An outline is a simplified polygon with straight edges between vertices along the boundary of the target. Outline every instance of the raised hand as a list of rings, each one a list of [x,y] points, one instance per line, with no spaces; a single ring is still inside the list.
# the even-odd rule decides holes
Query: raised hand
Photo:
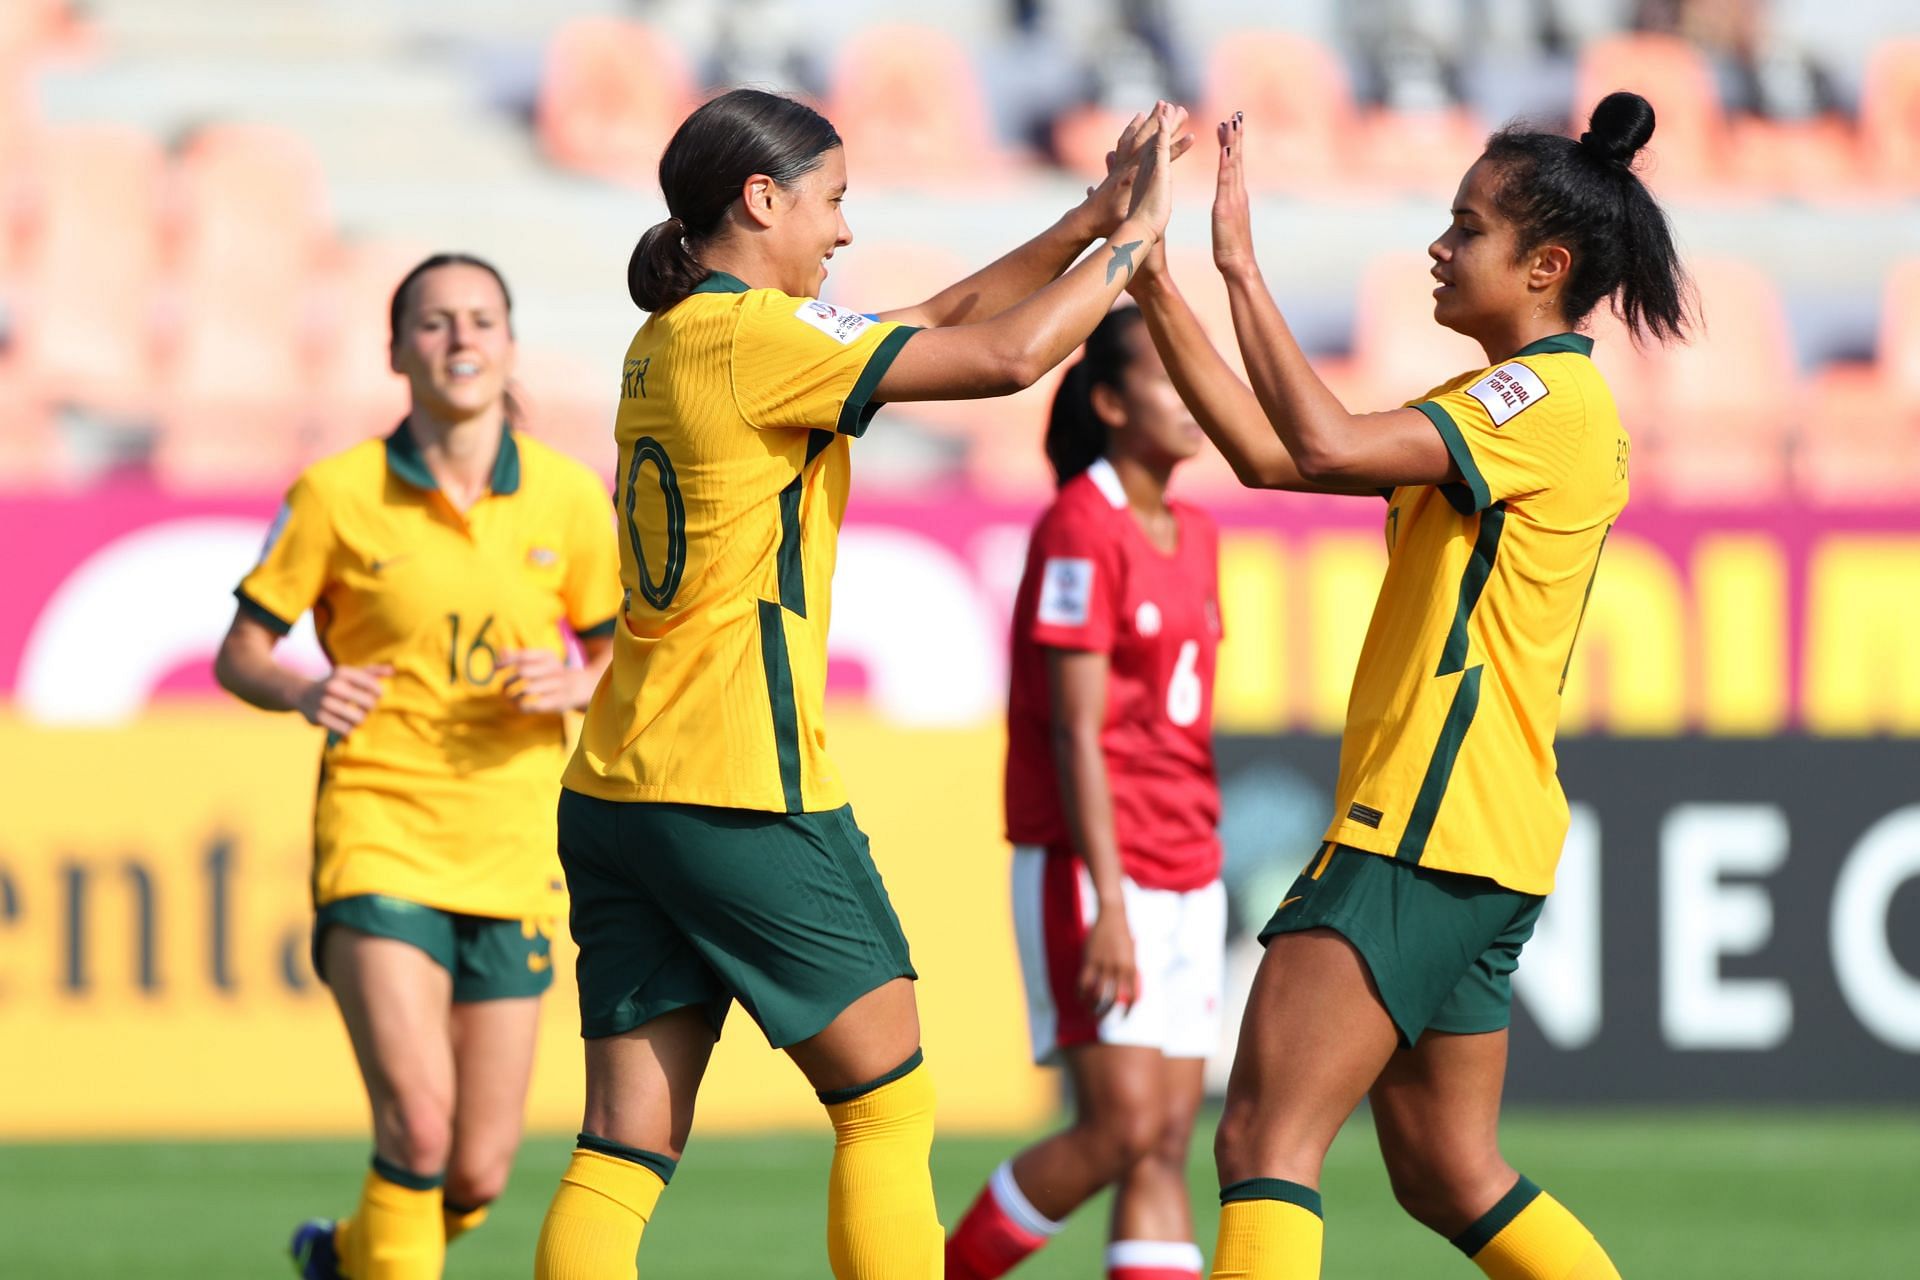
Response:
[[[1186,109],[1163,102],[1157,103],[1151,122],[1151,132],[1140,148],[1138,169],[1130,195],[1128,218],[1144,221],[1159,239],[1162,235],[1170,217],[1172,204],[1171,181],[1172,146],[1186,122]]]
[[[1231,119],[1216,126],[1220,149],[1217,185],[1212,211],[1213,254],[1216,267],[1223,272],[1252,269],[1255,264],[1249,206],[1244,177],[1244,115],[1237,111]]]
[[[1098,185],[1089,187],[1081,207],[1088,216],[1094,238],[1105,238],[1115,230],[1127,214],[1143,148],[1151,139],[1153,114],[1142,112],[1133,116],[1106,157],[1106,176]],[[1169,160],[1176,160],[1192,146],[1195,139],[1193,133],[1181,131],[1169,147]],[[1180,120],[1184,126],[1185,114],[1182,110]]]
[[[295,708],[311,723],[344,737],[363,722],[382,696],[383,690],[382,680],[394,674],[392,665],[379,664],[360,667],[337,667],[326,676],[309,684],[296,699]]]

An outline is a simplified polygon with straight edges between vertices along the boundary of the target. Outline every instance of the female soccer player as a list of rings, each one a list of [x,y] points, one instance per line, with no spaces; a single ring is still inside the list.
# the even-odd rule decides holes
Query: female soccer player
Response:
[[[1689,324],[1688,286],[1660,209],[1631,169],[1655,122],[1644,98],[1620,92],[1601,101],[1580,141],[1511,127],[1495,135],[1458,187],[1449,228],[1432,245],[1436,321],[1479,341],[1489,361],[1391,412],[1351,415],[1315,376],[1268,293],[1253,258],[1238,116],[1223,124],[1213,236],[1253,394],[1229,374],[1157,262],[1134,284],[1158,346],[1184,397],[1248,486],[1366,493],[1385,498],[1389,564],[1354,680],[1331,826],[1262,934],[1268,946],[1252,988],[1216,1145],[1223,1209],[1213,1277],[1276,1280],[1318,1276],[1322,1233],[1318,1181],[1326,1148],[1362,1096],[1368,1096],[1391,1181],[1402,1206],[1500,1280],[1602,1280],[1618,1273],[1580,1221],[1504,1163],[1496,1140],[1514,967],[1551,884],[1569,818],[1552,751],[1562,681],[1605,538],[1627,499],[1629,442],[1577,325],[1606,299],[1636,334],[1672,340]]]
[[[414,267],[393,294],[391,364],[411,385],[411,410],[393,432],[312,465],[292,486],[258,565],[238,587],[239,610],[215,662],[219,683],[246,702],[271,711],[295,710],[327,733],[315,813],[313,959],[344,1017],[373,1113],[375,1152],[357,1210],[339,1225],[315,1219],[294,1235],[295,1262],[306,1279],[427,1280],[440,1276],[447,1242],[478,1225],[505,1185],[517,1146],[534,1048],[539,994],[550,984],[549,934],[559,907],[553,793],[565,761],[562,711],[583,706],[610,654],[619,593],[606,492],[590,470],[513,429],[507,385],[515,359],[508,289],[491,265],[464,255],[437,255]],[[276,663],[273,646],[309,608],[334,670],[314,681]],[[565,662],[569,630],[586,656],[581,667]]]
[[[641,1234],[687,1140],[697,1088],[727,1009],[736,999],[817,1090],[837,1134],[828,1195],[828,1256],[839,1278],[937,1277],[942,1247],[927,1162],[932,1130],[932,1088],[921,1058],[908,948],[825,749],[823,708],[832,568],[849,485],[850,447],[881,402],[1005,394],[1030,384],[1085,340],[1159,238],[1169,210],[1167,169],[1183,114],[1163,104],[1128,128],[1107,181],[1049,231],[917,308],[872,317],[815,301],[829,258],[853,238],[841,211],[849,164],[831,123],[797,101],[738,89],[701,106],[678,128],[659,165],[669,218],[644,234],[630,263],[629,293],[650,316],[628,349],[617,421],[623,605],[611,670],[594,695],[560,803],[561,846],[579,966],[587,1083],[584,1131],[543,1226],[535,1273],[548,1280],[632,1275]],[[1084,263],[1065,270],[1091,241],[1104,237]]]
[[[1076,1122],[999,1167],[947,1244],[946,1280],[992,1280],[1043,1245],[1074,1209],[1108,1184],[1117,1187],[1107,1264],[1110,1280],[1197,1279],[1203,1260],[1193,1238],[1184,1171],[1205,1059],[1218,1043],[1226,904],[1217,827],[1220,806],[1211,750],[1211,695],[1219,631],[1217,529],[1203,511],[1165,496],[1171,472],[1206,441],[1169,379],[1137,309],[1127,306],[1102,320],[1054,400],[1046,444],[1062,490],[1035,530],[1015,607],[1006,788],[1007,834],[1014,843],[1013,898],[1036,1061],[1065,1063],[1074,1085]]]

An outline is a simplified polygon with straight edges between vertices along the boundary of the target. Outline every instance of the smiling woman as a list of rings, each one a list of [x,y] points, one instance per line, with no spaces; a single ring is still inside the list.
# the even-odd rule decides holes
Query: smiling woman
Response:
[[[1600,103],[1580,140],[1514,127],[1496,134],[1460,182],[1446,229],[1431,245],[1435,321],[1480,343],[1488,362],[1384,413],[1350,413],[1311,369],[1267,288],[1253,257],[1241,116],[1222,122],[1213,239],[1252,389],[1234,379],[1156,257],[1135,285],[1158,349],[1193,412],[1248,486],[1384,497],[1389,562],[1354,678],[1333,813],[1323,839],[1260,936],[1268,945],[1249,999],[1215,1148],[1223,1207],[1214,1274],[1220,1280],[1311,1280],[1321,1272],[1321,1165],[1336,1131],[1364,1096],[1370,1099],[1394,1190],[1406,1211],[1502,1280],[1618,1280],[1605,1251],[1577,1218],[1506,1164],[1497,1142],[1513,972],[1552,884],[1570,820],[1553,750],[1562,690],[1602,550],[1628,499],[1629,439],[1578,326],[1606,299],[1636,335],[1676,339],[1688,325],[1687,284],[1662,213],[1631,167],[1655,127],[1652,107],[1636,94],[1615,92]]]
[[[843,209],[854,164],[830,122],[800,102],[739,89],[703,105],[678,128],[659,165],[669,217],[642,235],[628,270],[629,294],[652,314],[628,346],[617,419],[623,606],[610,676],[594,695],[560,803],[561,843],[579,964],[587,1091],[583,1134],[542,1229],[536,1274],[546,1280],[633,1276],[635,1249],[689,1135],[695,1096],[724,1016],[737,999],[814,1086],[837,1133],[828,1197],[828,1261],[840,1280],[939,1276],[943,1246],[927,1168],[934,1100],[920,1045],[908,947],[826,750],[823,709],[832,579],[851,474],[850,441],[864,434],[882,401],[993,396],[1028,386],[1079,346],[1105,315],[1167,223],[1171,158],[1185,147],[1182,112],[1162,104],[1133,120],[1116,145],[1107,179],[1049,230],[931,299],[900,311],[860,313],[817,301],[829,259],[854,240]]]
[[[619,594],[604,489],[587,468],[517,433],[507,389],[515,354],[506,284],[484,260],[448,253],[418,264],[393,293],[390,366],[409,380],[412,408],[391,434],[314,464],[292,486],[256,567],[238,588],[239,609],[216,659],[215,676],[233,694],[266,711],[297,711],[327,734],[315,807],[313,960],[345,1019],[374,1116],[375,1156],[358,1209],[345,1221],[310,1220],[293,1237],[295,1260],[306,1280],[383,1275],[421,1280],[439,1276],[447,1243],[481,1222],[512,1167],[533,1056],[538,997],[551,982],[547,945],[558,907],[552,796],[564,758],[563,712],[584,704],[609,653]],[[276,662],[273,646],[309,610],[334,669],[316,681]],[[580,667],[566,662],[570,634],[587,657]]]

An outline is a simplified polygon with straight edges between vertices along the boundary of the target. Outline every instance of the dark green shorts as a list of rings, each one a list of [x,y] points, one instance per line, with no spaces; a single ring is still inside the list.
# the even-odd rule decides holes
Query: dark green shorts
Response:
[[[570,927],[580,950],[578,973],[583,1037],[596,1038],[623,1033],[680,1007],[701,1006],[717,1032],[732,1000],[739,1000],[776,1048],[794,1044],[821,1031],[854,1000],[897,977],[915,978],[906,940],[849,806],[829,813],[782,814],[681,804],[612,802],[564,790],[559,805],[559,844],[571,900]]]
[[[398,940],[418,947],[453,976],[453,1002],[464,1003],[541,995],[553,982],[549,937],[537,922],[453,913],[388,895],[360,895],[337,900],[319,908],[313,932],[312,953],[315,970],[324,978],[321,943],[328,928],[339,925],[370,935]]]
[[[1544,897],[1516,892],[1485,878],[1441,871],[1343,846],[1323,846],[1295,881],[1260,936],[1263,943],[1277,934],[1327,927],[1341,934],[1361,953],[1404,1044],[1411,1047],[1425,1030],[1472,1035],[1500,1030],[1510,1022],[1511,977],[1544,903]]]

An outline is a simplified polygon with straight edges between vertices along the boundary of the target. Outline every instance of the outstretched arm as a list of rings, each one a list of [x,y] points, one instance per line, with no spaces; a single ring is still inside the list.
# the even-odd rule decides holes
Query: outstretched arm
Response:
[[[1169,173],[1172,145],[1185,118],[1184,110],[1161,103],[1156,108],[1150,140],[1140,148],[1129,199],[1129,212],[1106,242],[1068,272],[999,315],[981,322],[930,329],[916,335],[899,351],[875,390],[874,400],[884,402],[984,398],[1010,394],[1031,385],[1085,341],[1162,236],[1171,208]]]
[[[1253,392],[1241,381],[1214,346],[1170,275],[1163,250],[1157,247],[1129,290],[1141,307],[1151,337],[1180,396],[1246,488],[1304,491],[1372,492],[1318,484],[1303,477]]]
[[[1299,475],[1317,487],[1365,492],[1389,486],[1457,482],[1461,477],[1444,442],[1425,415],[1411,408],[1368,414],[1350,414],[1312,368],[1268,290],[1254,257],[1243,167],[1243,119],[1239,114],[1217,126],[1220,146],[1219,177],[1213,209],[1214,257],[1226,283],[1237,338],[1255,395]]]
[[[1129,211],[1132,189],[1142,150],[1152,143],[1155,115],[1141,112],[1132,119],[1107,157],[1107,175],[1099,185],[1089,188],[1085,199],[1041,234],[917,306],[879,313],[879,319],[932,328],[982,322],[997,316],[1057,278],[1095,241],[1112,236]],[[1194,142],[1190,133],[1172,139],[1168,159],[1178,159]]]

